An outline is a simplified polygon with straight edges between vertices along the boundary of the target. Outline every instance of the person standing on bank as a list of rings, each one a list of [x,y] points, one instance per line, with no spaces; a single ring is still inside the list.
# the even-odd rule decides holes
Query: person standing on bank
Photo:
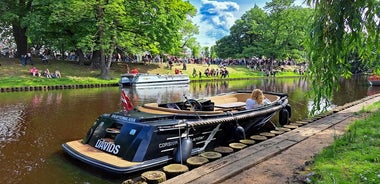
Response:
[[[30,65],[33,65],[32,56],[30,51],[29,50],[26,54],[26,65],[29,61]]]

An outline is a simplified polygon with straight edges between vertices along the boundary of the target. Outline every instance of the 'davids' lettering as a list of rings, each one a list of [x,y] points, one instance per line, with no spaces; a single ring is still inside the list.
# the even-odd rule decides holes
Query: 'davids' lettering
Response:
[[[120,147],[120,145],[117,145],[113,143],[105,141],[106,140],[100,139],[96,142],[95,147],[96,148],[110,153],[117,154],[118,154]]]

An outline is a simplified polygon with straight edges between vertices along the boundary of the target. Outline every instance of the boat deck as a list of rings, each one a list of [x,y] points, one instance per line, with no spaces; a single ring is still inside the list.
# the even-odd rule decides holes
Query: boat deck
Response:
[[[67,147],[70,147],[70,151],[75,152],[78,154],[82,155],[83,159],[85,157],[96,160],[100,161],[101,163],[109,165],[110,167],[117,168],[125,168],[133,166],[140,164],[140,162],[133,162],[127,161],[121,158],[116,156],[99,150],[87,144],[82,144],[80,139],[75,141],[71,141],[66,143]]]
[[[234,111],[245,110],[245,106],[246,100],[252,95],[249,93],[235,93],[231,94],[227,94],[210,97],[204,100],[211,100],[214,105],[213,110],[205,111],[193,111],[189,109],[179,109],[164,107],[160,107],[158,103],[149,103],[144,105],[137,108],[139,111],[148,113],[157,114],[198,114],[203,115],[222,114],[228,111]],[[280,97],[276,95],[269,94],[265,94],[265,97],[269,99],[272,103],[280,99]]]

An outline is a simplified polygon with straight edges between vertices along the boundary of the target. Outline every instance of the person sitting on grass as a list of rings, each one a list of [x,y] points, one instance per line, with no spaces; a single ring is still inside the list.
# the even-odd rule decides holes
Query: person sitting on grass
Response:
[[[30,70],[30,74],[33,76],[38,77],[42,76],[41,75],[37,68],[36,67],[32,67]]]
[[[49,70],[50,69],[46,69],[43,74],[44,76],[48,78],[52,78],[51,74]]]
[[[57,78],[61,78],[61,74],[59,70],[56,70],[55,73],[55,77]]]

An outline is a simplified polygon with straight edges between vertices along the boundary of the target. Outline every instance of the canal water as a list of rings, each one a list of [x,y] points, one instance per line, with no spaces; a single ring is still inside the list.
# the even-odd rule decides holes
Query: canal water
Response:
[[[0,183],[79,183],[90,184],[119,183],[136,175],[131,174],[119,175],[107,173],[79,162],[63,153],[61,147],[62,143],[83,138],[89,128],[100,114],[113,112],[121,110],[120,99],[120,90],[117,86],[107,88],[73,89],[59,90],[5,93],[0,93]],[[287,78],[279,79],[271,78],[269,79],[246,80],[193,83],[187,86],[174,86],[158,88],[129,88],[125,89],[135,105],[152,102],[184,101],[184,96],[191,98],[200,98],[222,93],[239,90],[250,90],[258,88],[268,91],[288,93],[293,112],[291,121],[301,120],[307,117],[313,105],[312,101],[306,96],[306,92],[310,87],[310,83],[302,78]],[[334,96],[330,108],[341,105],[380,92],[380,87],[370,87],[364,77],[356,77],[349,80],[341,80],[340,89]]]

